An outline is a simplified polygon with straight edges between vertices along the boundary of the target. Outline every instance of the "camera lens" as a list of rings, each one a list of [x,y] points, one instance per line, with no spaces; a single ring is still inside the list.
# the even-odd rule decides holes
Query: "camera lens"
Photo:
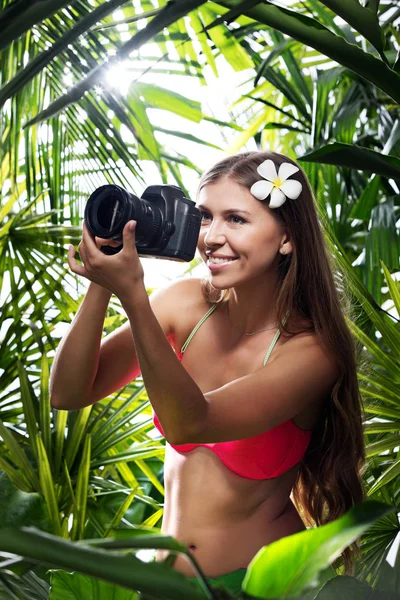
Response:
[[[139,198],[116,185],[106,185],[97,188],[89,198],[85,208],[84,219],[90,232],[95,236],[106,239],[113,239],[117,241],[122,241],[123,228],[129,220],[137,220],[135,235],[136,245],[151,247],[162,234],[163,217],[159,208],[151,205],[148,201]]]
[[[108,196],[101,199],[98,206],[97,219],[100,227],[111,232],[115,225],[120,222],[123,214],[122,207],[122,200],[119,194],[113,190]]]

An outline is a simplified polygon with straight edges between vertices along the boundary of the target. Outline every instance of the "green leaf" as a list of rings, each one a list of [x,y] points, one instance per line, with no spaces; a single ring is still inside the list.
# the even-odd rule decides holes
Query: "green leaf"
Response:
[[[385,369],[387,373],[391,373],[393,378],[400,380],[400,365],[398,361],[400,352],[399,343],[400,334],[396,331],[396,327],[388,318],[384,321],[381,319],[379,323],[375,323],[376,328],[380,331],[385,338],[386,344],[393,349],[393,353],[389,354],[380,347],[375,340],[370,337],[354,323],[349,320],[349,325],[353,333],[362,344],[366,347],[377,363],[378,363]]]
[[[371,496],[388,484],[390,482],[399,477],[400,473],[400,457],[392,463],[388,468],[384,470],[381,474],[376,480],[374,484],[368,489],[368,496]]]
[[[65,440],[65,434],[68,415],[68,411],[59,410],[56,411],[55,426],[55,439],[54,462],[53,471],[55,480],[57,481],[59,476],[63,451]]]
[[[47,356],[43,351],[41,365],[40,390],[39,417],[40,429],[42,436],[44,445],[50,464],[52,463],[52,453],[51,432],[50,421],[51,407],[49,395],[49,364]]]
[[[131,554],[111,552],[86,546],[82,543],[70,542],[42,532],[33,528],[23,528],[19,529],[5,528],[0,531],[0,551],[16,554],[30,560],[41,563],[50,568],[59,568],[71,571],[75,571],[99,578],[125,587],[131,590],[136,590],[171,600],[205,600],[205,594],[194,585],[181,573],[159,562],[145,563]],[[189,551],[182,543],[172,540],[169,544],[168,548],[183,551],[190,555]]]
[[[114,453],[110,456],[102,457],[92,461],[91,468],[94,469],[106,465],[113,465],[121,462],[126,463],[146,458],[151,458],[156,456],[162,458],[165,453],[165,448],[162,446],[150,446],[150,442],[144,442],[139,444],[135,444],[132,450],[119,453]]]
[[[288,40],[278,31],[270,31],[271,38],[277,46],[284,44],[281,50],[280,55],[282,60],[286,66],[288,71],[295,86],[304,99],[307,105],[311,107],[312,105],[312,94],[307,84],[307,79],[301,68],[301,62],[295,59],[294,55],[291,48],[293,46],[298,47],[299,45],[293,40]],[[288,41],[293,43],[288,43]]]
[[[314,529],[310,529],[281,539],[262,548],[256,555],[251,562],[243,583],[243,589],[248,595],[265,598],[272,598],[294,596],[299,594],[309,587],[314,587],[317,582],[319,573],[335,560],[342,552],[383,516],[394,511],[395,507],[372,501],[356,505],[349,510],[344,516],[332,522]]]
[[[24,412],[26,427],[28,433],[30,446],[35,457],[37,457],[36,438],[38,430],[35,413],[34,404],[35,402],[37,404],[36,398],[34,399],[32,388],[21,361],[17,360],[17,365],[20,383],[21,396]]]
[[[133,86],[127,99],[127,105],[130,115],[131,120],[135,130],[135,135],[137,142],[137,154],[139,159],[144,160],[151,160],[159,164],[160,162],[160,153],[159,146],[155,137],[153,128],[147,115],[146,108],[136,87],[137,86]]]
[[[36,526],[43,531],[51,531],[48,513],[43,497],[37,493],[27,493],[15,487],[8,478],[5,473],[0,473],[0,529],[6,527]]]
[[[193,29],[196,33],[197,40],[198,40],[201,46],[203,53],[207,59],[207,63],[211,68],[215,77],[218,77],[218,73],[214,57],[211,49],[208,44],[208,39],[206,34],[204,33],[202,24],[198,15],[196,11],[192,11],[190,15],[190,21]]]
[[[208,33],[218,49],[227,61],[235,71],[240,71],[249,68],[254,68],[254,64],[250,56],[236,40],[235,38],[224,25],[217,25],[208,29]],[[207,5],[203,5],[198,11],[203,19],[207,27],[215,20],[218,15]]]
[[[57,535],[61,535],[61,523],[59,509],[56,497],[54,483],[48,459],[41,436],[37,435],[36,440],[38,451],[38,464],[41,489],[46,501],[49,513],[53,526],[53,530]]]
[[[83,537],[86,520],[86,514],[88,490],[91,450],[91,437],[88,433],[85,438],[81,461],[77,477],[75,501],[74,520],[72,534],[72,539],[82,539]]]
[[[316,20],[289,9],[273,5],[269,3],[260,5],[252,9],[244,10],[244,14],[268,26],[278,30],[303,43],[315,49],[350,69],[383,90],[396,101],[400,103],[400,77],[381,60],[363,50],[354,44],[348,43],[343,37],[336,35]],[[227,8],[232,8],[238,4],[239,0],[223,0],[218,3]]]
[[[23,475],[32,487],[32,491],[34,490],[39,491],[39,482],[36,474],[24,451],[10,430],[4,426],[3,422],[0,419],[0,434],[8,450],[11,460],[22,470]]]
[[[388,593],[392,593],[397,594],[397,599],[400,594],[400,579],[398,573],[399,548],[397,551],[397,559],[393,568],[386,559],[381,564],[379,571],[377,584],[374,589],[382,594]]]
[[[39,3],[23,2],[11,2],[0,14],[0,29],[2,33],[0,44],[0,50],[6,48],[15,40],[30,29],[34,24],[39,23],[64,7],[69,4],[69,0],[43,0]]]
[[[133,87],[138,97],[143,96],[145,105],[168,111],[195,122],[198,123],[202,120],[203,116],[201,109],[201,103],[197,101],[188,99],[180,94],[160,87],[154,84],[136,82]]]
[[[400,285],[398,281],[393,278],[384,262],[380,259],[380,263],[383,270],[387,286],[388,286],[391,299],[393,300],[395,308],[396,308],[397,314],[400,314]]]
[[[206,2],[206,0],[180,0],[180,3],[168,3],[161,12],[156,15],[146,26],[144,29],[138,31],[129,41],[122,45],[113,57],[109,61],[104,64],[100,64],[89,72],[86,78],[68,90],[68,92],[60,97],[27,123],[24,125],[27,127],[47,119],[57,114],[68,106],[81,99],[84,94],[93,87],[101,82],[107,71],[122,60],[129,57],[132,52],[151,40],[157,33],[162,32],[164,28],[173,23]]]
[[[350,213],[350,217],[354,219],[367,220],[369,219],[373,208],[377,203],[379,199],[379,193],[382,181],[380,175],[374,174],[364,188],[358,201],[354,204]]]
[[[255,135],[260,129],[262,129],[267,120],[265,112],[261,112],[261,114],[257,115],[246,130],[239,134],[228,146],[226,150],[226,154],[232,154],[239,151],[240,148],[247,143],[249,139]]]
[[[14,468],[6,459],[0,456],[0,467],[12,482],[16,488],[27,493],[31,492],[31,486],[24,477],[23,475],[16,470]]]
[[[358,581],[355,577],[345,576],[339,576],[327,582],[315,598],[315,600],[337,600],[339,597],[347,600],[396,600],[394,596],[389,595],[384,598],[379,595],[376,595],[371,587],[367,584],[361,581]]]
[[[71,574],[61,570],[51,570],[51,588],[49,600],[62,600],[91,599],[133,600],[137,600],[137,593],[133,591],[99,579],[75,572]]]
[[[335,165],[356,169],[367,172],[372,172],[388,178],[400,179],[400,159],[394,156],[387,155],[383,155],[378,152],[368,149],[348,144],[339,143],[335,142],[324,146],[316,150],[310,151],[297,159],[301,161]]]
[[[4,104],[7,99],[16,94],[51,62],[57,56],[61,53],[75,40],[90,29],[93,24],[100,20],[126,2],[126,0],[111,0],[101,4],[82,19],[62,36],[49,48],[36,56],[23,68],[18,70],[17,74],[0,89],[0,107]]]
[[[357,0],[319,0],[325,5],[331,9],[337,15],[341,17],[358,32],[359,32],[374,45],[377,50],[383,51],[385,43],[384,31],[379,27],[379,21],[376,13],[369,9],[371,8],[362,7]]]
[[[136,492],[139,487],[138,485],[135,489],[130,492],[115,514],[112,520],[108,526],[106,531],[103,537],[109,537],[114,529],[119,526],[120,523],[126,512],[129,508],[136,494]]]
[[[87,424],[92,410],[92,406],[87,406],[74,414],[75,421],[68,433],[68,439],[65,456],[68,469],[71,469],[75,459],[78,450],[86,431]]]

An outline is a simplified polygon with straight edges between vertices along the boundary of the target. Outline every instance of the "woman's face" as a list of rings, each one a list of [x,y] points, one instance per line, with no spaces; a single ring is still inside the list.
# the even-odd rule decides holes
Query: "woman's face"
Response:
[[[202,188],[199,194],[197,204],[202,216],[202,221],[198,243],[198,250],[211,272],[213,286],[220,289],[226,289],[261,276],[265,278],[266,273],[275,270],[279,260],[279,250],[285,237],[283,228],[266,204],[256,199],[246,187],[240,185],[230,178],[225,177],[218,181]],[[290,251],[290,244],[286,243],[285,248]]]

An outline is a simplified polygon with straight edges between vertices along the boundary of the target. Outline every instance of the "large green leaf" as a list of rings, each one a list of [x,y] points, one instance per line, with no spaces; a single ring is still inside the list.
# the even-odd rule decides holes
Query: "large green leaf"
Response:
[[[387,66],[383,61],[364,51],[356,45],[348,43],[343,37],[336,35],[316,20],[289,9],[267,3],[245,11],[245,14],[259,22],[276,29],[307,45],[312,47],[370,81],[400,103],[400,78],[398,74]],[[227,8],[234,8],[240,0],[222,0],[218,3]]]
[[[315,598],[315,600],[337,600],[337,598],[342,598],[346,600],[395,600],[398,598],[397,594],[386,591],[384,594],[378,591],[374,591],[369,585],[363,582],[359,581],[354,577],[346,576],[339,576],[328,581]]]
[[[19,529],[5,528],[0,531],[0,551],[12,553],[47,566],[73,571],[100,578],[113,583],[124,586],[131,590],[137,590],[170,600],[204,600],[207,596],[196,587],[182,574],[159,562],[145,563],[130,554],[112,552],[87,546],[82,543],[69,542],[48,534],[43,533],[33,528],[23,528]],[[161,547],[183,551],[190,554],[186,547],[181,543],[166,536],[162,536],[164,540],[154,541],[152,547]],[[141,545],[140,541],[133,540],[130,547],[140,549]],[[148,540],[144,538],[144,543],[148,544]]]
[[[137,593],[133,591],[102,580],[75,572],[71,573],[59,570],[51,570],[51,587],[49,600],[64,600],[89,599],[98,600],[102,599],[107,600],[137,600]]]
[[[51,532],[51,524],[49,521],[48,511],[43,497],[37,493],[26,493],[18,488],[10,482],[5,473],[0,473],[0,528],[9,527],[34,526],[39,528],[43,531]]]
[[[388,178],[400,179],[400,159],[395,156],[383,155],[376,151],[353,145],[335,142],[304,154],[297,160],[308,162],[315,162],[341,166],[368,172],[375,173]]]
[[[357,31],[358,31],[374,45],[377,50],[383,51],[385,42],[384,33],[380,27],[376,12],[372,11],[369,7],[362,7],[357,0],[319,0],[324,4],[330,8],[335,13],[340,16],[352,26]]]
[[[298,595],[308,587],[314,587],[318,579],[319,573],[335,560],[347,546],[351,544],[374,523],[385,515],[394,511],[395,507],[372,501],[354,506],[342,517],[332,522],[314,529],[310,529],[281,539],[262,548],[251,561],[245,578],[243,582],[243,588],[246,593],[253,596],[265,598],[272,598],[292,596]]]

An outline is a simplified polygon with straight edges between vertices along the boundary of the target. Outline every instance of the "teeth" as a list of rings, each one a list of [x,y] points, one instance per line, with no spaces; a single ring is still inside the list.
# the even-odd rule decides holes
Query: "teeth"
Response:
[[[236,260],[236,258],[230,259],[224,258],[220,258],[210,257],[209,259],[209,263],[216,264],[225,264],[232,261]]]

